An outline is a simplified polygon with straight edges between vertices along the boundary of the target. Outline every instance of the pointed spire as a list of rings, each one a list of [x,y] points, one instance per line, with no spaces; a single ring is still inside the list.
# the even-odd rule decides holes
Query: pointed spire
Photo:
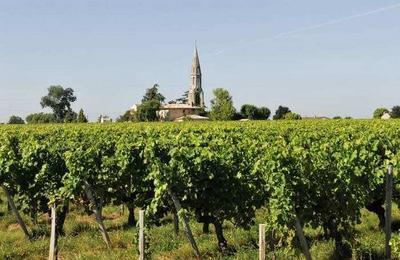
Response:
[[[196,75],[200,75],[201,73],[199,58],[197,47],[197,43],[195,40],[194,56],[192,66],[192,74]]]
[[[204,107],[204,94],[202,88],[202,78],[199,59],[199,55],[198,53],[196,41],[195,40],[194,49],[194,54],[190,78],[190,84],[188,96],[188,104],[191,106],[200,107]]]

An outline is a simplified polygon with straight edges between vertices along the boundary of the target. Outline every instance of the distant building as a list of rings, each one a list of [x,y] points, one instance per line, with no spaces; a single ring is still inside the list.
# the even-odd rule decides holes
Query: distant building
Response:
[[[186,104],[167,104],[163,105],[158,113],[161,121],[171,121],[182,120],[182,118],[186,117],[190,120],[203,120],[209,118],[202,117],[189,117],[194,115],[198,115],[205,107],[204,97],[204,93],[202,87],[202,76],[199,58],[197,47],[195,47],[194,55],[192,65],[190,77],[190,83],[188,95],[188,100]]]
[[[387,120],[391,118],[390,114],[386,112],[387,113],[384,113],[381,117],[381,119]]]
[[[202,87],[202,76],[197,47],[195,47],[195,52],[192,64],[191,73],[190,78],[191,78],[188,96],[188,105],[192,106],[193,107],[197,107],[204,108],[205,106],[204,97],[204,93]]]
[[[136,112],[138,108],[138,106],[141,104],[134,104],[130,109],[130,111]]]
[[[182,117],[194,115],[198,115],[199,111],[202,107],[192,106],[188,104],[166,104],[161,107],[160,111],[158,111],[158,115],[161,121],[174,121]]]
[[[100,115],[99,120],[98,118],[99,123],[111,123],[113,121],[109,116],[105,115]]]
[[[189,115],[185,116],[175,119],[176,122],[189,121],[205,121],[210,119],[207,117],[202,116],[193,114],[194,115]]]
[[[309,117],[311,116],[306,116],[301,118],[304,120],[317,119],[324,119],[322,120],[330,119],[329,117],[323,116],[315,116]]]
[[[163,104],[160,109],[157,113],[161,121],[182,121],[186,116],[188,120],[207,120],[209,119],[198,115],[205,109],[204,93],[202,87],[202,76],[198,52],[197,47],[195,47],[193,60],[191,69],[189,90],[187,103]],[[138,112],[137,111],[139,104],[135,104],[130,109],[132,113]]]

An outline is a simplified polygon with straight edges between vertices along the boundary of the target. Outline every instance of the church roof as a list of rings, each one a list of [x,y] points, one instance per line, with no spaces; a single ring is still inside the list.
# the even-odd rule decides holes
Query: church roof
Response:
[[[161,109],[197,109],[201,107],[193,106],[192,106],[188,104],[166,104],[162,106]]]
[[[207,117],[202,116],[198,115],[188,115],[180,117],[176,119],[175,120],[175,121],[180,122],[184,121],[186,119],[197,120],[201,121],[202,120],[209,120],[209,118]]]

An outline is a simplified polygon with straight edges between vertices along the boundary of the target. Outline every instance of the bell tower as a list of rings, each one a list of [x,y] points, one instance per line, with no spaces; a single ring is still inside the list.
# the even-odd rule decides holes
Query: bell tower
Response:
[[[190,84],[188,96],[188,104],[192,106],[195,106],[203,108],[205,107],[204,100],[204,94],[202,88],[202,77],[197,46],[195,46],[194,56],[193,59],[190,78]]]

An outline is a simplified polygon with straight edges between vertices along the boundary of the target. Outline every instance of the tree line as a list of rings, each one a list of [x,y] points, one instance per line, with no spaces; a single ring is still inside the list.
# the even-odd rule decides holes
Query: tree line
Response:
[[[50,108],[52,113],[39,112],[28,115],[25,120],[20,117],[15,115],[11,116],[8,122],[10,124],[24,124],[25,122],[29,124],[60,123],[87,123],[88,119],[82,108],[78,113],[73,110],[71,104],[77,100],[72,88],[64,88],[58,85],[48,87],[48,94],[42,97],[40,102],[41,108]],[[228,90],[221,88],[217,88],[213,90],[213,97],[211,100],[211,106],[209,110],[201,109],[197,114],[208,117],[212,120],[224,121],[231,120],[268,120],[271,116],[271,110],[265,106],[258,106],[251,104],[245,104],[241,106],[239,110],[235,108],[232,97]],[[158,84],[154,84],[152,87],[147,89],[136,111],[128,110],[123,114],[117,118],[117,122],[136,121],[159,121],[158,112],[164,103],[166,99],[164,95],[160,93]],[[303,118],[299,114],[292,111],[289,107],[283,106],[279,106],[272,118],[274,120],[279,120],[283,119],[290,120],[299,120]],[[400,118],[400,106],[395,106],[390,110],[383,107],[376,109],[373,113],[373,119],[381,118],[386,114],[391,118]],[[179,98],[168,102],[168,104],[183,104],[187,103],[188,97],[188,90]],[[340,115],[332,118],[335,119],[341,119]],[[346,117],[343,119],[351,119],[351,117]]]
[[[211,106],[209,111],[204,109],[199,111],[199,115],[206,116],[213,120],[225,121],[230,120],[240,120],[244,119],[253,120],[266,120],[270,118],[271,114],[270,109],[264,106],[258,107],[251,104],[244,104],[238,111],[234,106],[232,97],[228,90],[222,88],[218,88],[213,90],[214,97],[211,101]],[[158,121],[159,119],[157,113],[160,109],[165,101],[165,96],[159,92],[159,84],[156,84],[152,87],[147,89],[136,111],[128,110],[116,120],[119,122],[132,121]],[[300,115],[291,111],[288,107],[283,106],[279,106],[273,117],[274,120],[285,119],[295,120],[302,119]],[[168,104],[183,104],[187,102],[188,91],[186,91],[179,99],[168,101]]]
[[[47,113],[41,112],[37,113],[33,113],[27,116],[25,120],[20,117],[15,115],[11,116],[8,122],[10,124],[24,124],[25,122],[29,124],[58,123],[87,123],[88,121],[87,117],[84,112],[81,108],[77,114],[72,108],[72,103],[76,101],[77,99],[72,88],[65,88],[65,89],[61,86],[57,85],[48,87],[48,94],[42,97],[40,102],[41,108],[50,108],[52,111],[52,113]]]
[[[400,106],[394,106],[391,110],[390,112],[389,109],[383,107],[379,108],[376,109],[373,114],[373,118],[375,119],[379,119],[386,114],[390,116],[390,118],[400,118]]]

